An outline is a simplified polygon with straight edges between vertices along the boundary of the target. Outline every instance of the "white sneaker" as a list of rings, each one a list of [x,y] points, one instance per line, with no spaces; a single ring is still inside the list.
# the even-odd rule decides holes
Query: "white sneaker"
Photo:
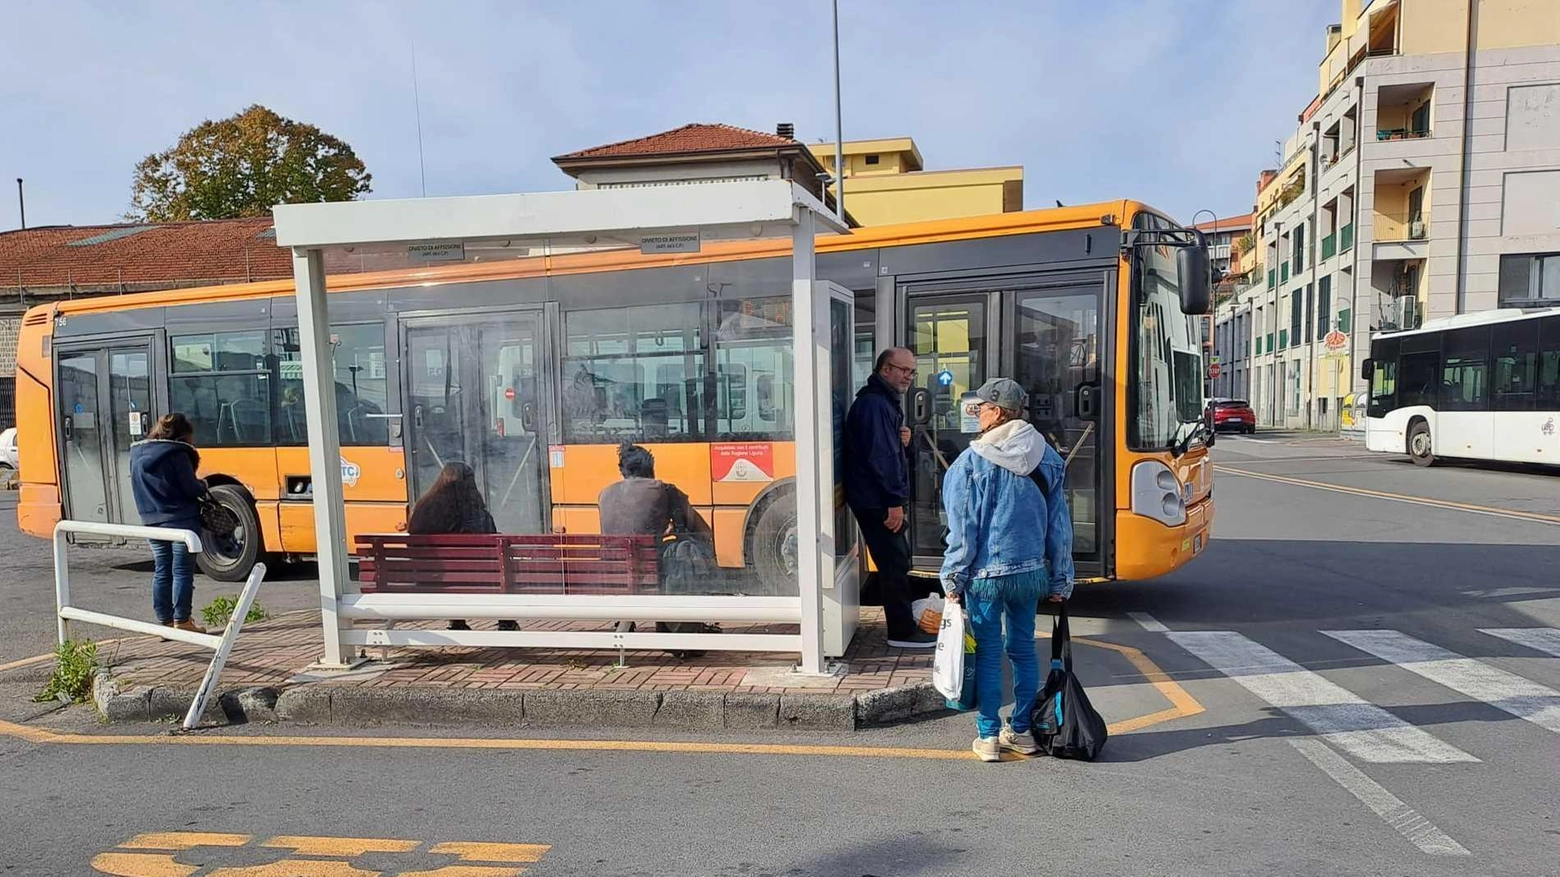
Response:
[[[977,737],[972,744],[972,751],[984,762],[997,762],[1001,760],[1001,748],[998,737]]]
[[[1031,732],[1018,733],[1013,731],[1011,726],[1006,726],[1002,730],[998,739],[1000,748],[1027,756],[1032,756],[1038,754],[1040,750]]]

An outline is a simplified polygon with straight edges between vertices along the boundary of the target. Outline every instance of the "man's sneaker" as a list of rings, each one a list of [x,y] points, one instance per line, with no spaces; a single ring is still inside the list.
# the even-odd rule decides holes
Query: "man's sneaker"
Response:
[[[997,762],[1001,760],[1001,746],[998,737],[977,737],[972,744],[972,751],[984,762]]]
[[[176,620],[169,625],[170,627],[184,631],[204,634],[207,632],[205,628],[198,625],[188,619]]]
[[[936,647],[937,637],[919,630],[915,630],[911,634],[901,637],[889,637],[888,642],[889,647],[911,649],[930,649]]]
[[[1027,756],[1037,755],[1040,751],[1031,732],[1014,732],[1010,725],[1003,728],[998,739],[1001,749],[1007,750]]]

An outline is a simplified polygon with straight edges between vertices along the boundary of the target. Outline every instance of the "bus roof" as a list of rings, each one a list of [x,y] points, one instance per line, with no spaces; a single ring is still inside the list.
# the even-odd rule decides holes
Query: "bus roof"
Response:
[[[1528,319],[1537,319],[1545,316],[1560,315],[1560,306],[1541,308],[1504,308],[1427,320],[1420,327],[1410,330],[1376,332],[1374,338],[1401,337],[1462,328]]]
[[[533,258],[351,274],[331,274],[326,285],[330,292],[481,280],[499,280],[541,276],[645,268],[782,256],[790,250],[789,239],[714,243],[698,254],[645,256],[634,250],[617,250]],[[988,237],[1125,224],[1140,211],[1158,212],[1140,202],[1125,199],[1084,205],[863,228],[846,235],[819,236],[817,246],[818,254],[876,247],[932,243]],[[48,303],[28,310],[74,314],[209,301],[238,300],[292,294],[294,281],[287,279],[96,297]]]

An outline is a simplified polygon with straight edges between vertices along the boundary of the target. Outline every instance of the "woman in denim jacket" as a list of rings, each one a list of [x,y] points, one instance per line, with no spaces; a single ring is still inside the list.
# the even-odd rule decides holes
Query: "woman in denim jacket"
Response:
[[[1035,640],[1035,623],[1040,597],[1059,603],[1069,597],[1073,588],[1072,528],[1063,490],[1064,462],[1024,417],[1028,396],[1016,381],[997,377],[978,388],[980,433],[955,461],[944,477],[943,499],[949,530],[940,577],[949,601],[963,603],[976,642],[977,736],[971,747],[984,762],[999,761],[1003,749],[1030,756],[1038,751],[1031,729],[1031,715],[1041,682]],[[1006,651],[1013,666],[1014,706],[1008,727],[1002,726],[999,710],[1003,699],[1001,660],[1004,615],[1007,620]]]

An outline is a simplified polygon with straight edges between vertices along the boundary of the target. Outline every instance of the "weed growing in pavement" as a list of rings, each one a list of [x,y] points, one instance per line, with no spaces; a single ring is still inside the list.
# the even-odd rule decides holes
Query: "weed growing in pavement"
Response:
[[[44,688],[33,700],[39,702],[56,701],[63,693],[73,702],[83,702],[91,697],[94,675],[97,668],[97,643],[90,640],[68,640],[55,649],[55,668]]]
[[[237,604],[236,597],[219,596],[209,605],[202,609],[202,615],[207,628],[225,628],[228,623]],[[255,601],[252,605],[245,618],[245,623],[257,622],[270,617],[269,612],[259,603]]]

